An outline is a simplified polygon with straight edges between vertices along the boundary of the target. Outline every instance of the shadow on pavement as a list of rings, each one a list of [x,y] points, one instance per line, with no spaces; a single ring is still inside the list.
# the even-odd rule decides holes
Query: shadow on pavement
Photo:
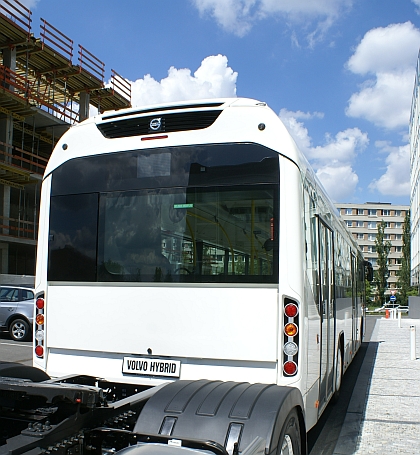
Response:
[[[372,374],[379,343],[363,342],[358,352],[344,375],[339,401],[335,404],[329,404],[315,427],[308,432],[308,455],[332,455],[338,444],[346,449],[344,453],[349,454],[356,452],[358,439],[365,414]]]

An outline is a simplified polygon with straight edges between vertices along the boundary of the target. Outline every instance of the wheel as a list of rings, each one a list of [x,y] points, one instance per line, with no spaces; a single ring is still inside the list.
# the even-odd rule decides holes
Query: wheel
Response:
[[[26,321],[22,319],[17,319],[13,320],[9,328],[9,333],[12,339],[16,341],[25,341],[29,339],[31,334],[30,331],[30,327],[27,321]]]
[[[301,455],[301,438],[299,420],[298,415],[296,409],[293,409],[286,418],[280,434],[279,445],[279,450],[278,455]]]
[[[337,402],[339,398],[343,376],[343,361],[341,349],[341,348],[340,344],[337,349],[336,367],[335,374],[335,390],[333,396],[333,402]]]

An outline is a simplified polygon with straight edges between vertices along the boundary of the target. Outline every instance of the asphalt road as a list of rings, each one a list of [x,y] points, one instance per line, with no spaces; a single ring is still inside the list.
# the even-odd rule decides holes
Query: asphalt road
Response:
[[[364,340],[358,353],[344,376],[339,401],[335,404],[329,404],[318,423],[308,434],[308,439],[309,455],[332,455],[334,451],[346,414],[346,413],[359,372],[364,359],[371,335],[377,318],[376,316],[368,316],[366,319],[366,330]],[[0,334],[0,360],[19,362],[28,365],[32,365],[32,342],[16,342],[11,339],[6,331]]]
[[[0,361],[6,361],[17,362],[22,363],[26,365],[32,365],[32,348],[33,344],[32,341],[24,342],[19,342],[13,341],[10,337],[7,332],[0,332]]]

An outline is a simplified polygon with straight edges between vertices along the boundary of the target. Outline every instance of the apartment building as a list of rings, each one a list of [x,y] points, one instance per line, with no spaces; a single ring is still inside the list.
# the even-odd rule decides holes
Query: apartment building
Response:
[[[378,223],[383,220],[386,224],[384,233],[385,237],[392,245],[388,259],[388,266],[390,274],[388,281],[388,290],[397,289],[397,284],[398,278],[397,273],[401,266],[402,250],[402,239],[404,219],[410,208],[408,205],[393,205],[389,203],[368,202],[363,204],[340,203],[336,205],[347,226],[362,249],[365,259],[371,262],[375,270],[377,269],[377,260],[378,256],[376,252],[375,241],[377,234]]]
[[[411,237],[411,284],[420,290],[420,140],[420,82],[420,53],[419,55],[416,70],[414,89],[412,98],[411,113],[409,125],[410,141],[410,171],[411,191],[410,195]]]

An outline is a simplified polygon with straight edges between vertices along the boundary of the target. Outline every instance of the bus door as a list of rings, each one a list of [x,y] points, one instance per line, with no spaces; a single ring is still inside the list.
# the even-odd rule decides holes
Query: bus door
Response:
[[[335,350],[335,321],[334,292],[333,288],[334,284],[333,255],[333,232],[326,224],[319,220],[319,253],[320,303],[321,329],[320,371],[319,411],[321,411],[327,402],[328,398],[332,392]]]
[[[358,336],[358,307],[357,302],[358,298],[357,291],[357,272],[358,274],[357,266],[357,262],[355,256],[352,251],[351,256],[351,263],[352,285],[352,332],[351,355],[355,353]]]

